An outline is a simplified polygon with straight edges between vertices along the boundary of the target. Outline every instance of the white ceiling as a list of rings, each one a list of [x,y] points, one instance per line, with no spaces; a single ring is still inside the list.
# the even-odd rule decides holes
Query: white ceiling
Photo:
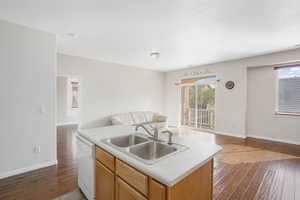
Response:
[[[300,42],[300,0],[294,0],[126,0],[13,0],[0,0],[0,18],[6,20],[47,31],[58,35],[58,51],[62,53],[97,59],[117,63],[156,70],[167,71],[185,68],[190,66],[217,62],[273,52],[288,49]],[[148,56],[152,49],[158,49],[162,55],[156,60]],[[77,39],[66,37],[66,33],[75,33],[79,35]]]

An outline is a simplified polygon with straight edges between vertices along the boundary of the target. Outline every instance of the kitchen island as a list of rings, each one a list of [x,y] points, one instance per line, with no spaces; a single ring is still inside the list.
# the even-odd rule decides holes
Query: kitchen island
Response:
[[[79,130],[79,134],[90,142],[95,143],[96,187],[96,199],[99,200],[163,200],[207,200],[212,199],[213,169],[213,158],[221,149],[221,147],[212,143],[208,143],[194,137],[173,137],[173,143],[185,146],[184,150],[176,152],[162,158],[151,164],[146,163],[129,155],[127,151],[122,151],[118,148],[105,142],[108,139],[137,133],[147,138],[147,135],[142,130],[136,131],[133,126],[112,126],[83,130]],[[168,138],[167,134],[160,133],[160,139],[166,141]]]

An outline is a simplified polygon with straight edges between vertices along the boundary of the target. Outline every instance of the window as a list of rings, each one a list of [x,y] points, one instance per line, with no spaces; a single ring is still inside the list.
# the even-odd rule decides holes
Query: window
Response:
[[[296,115],[300,115],[300,64],[298,65],[292,65],[279,67],[275,67],[276,72],[277,76],[277,104],[276,113],[279,114]]]
[[[197,128],[206,129],[214,129],[215,123],[215,95],[216,81],[217,81],[216,77],[206,77],[204,78],[183,79],[180,84],[181,86],[181,125],[186,126]]]

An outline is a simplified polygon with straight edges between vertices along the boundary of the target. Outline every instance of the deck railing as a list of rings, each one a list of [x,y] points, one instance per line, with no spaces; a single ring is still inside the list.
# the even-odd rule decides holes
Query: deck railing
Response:
[[[214,129],[215,123],[215,110],[213,109],[201,109],[186,108],[184,111],[182,124],[188,126],[198,128],[210,129]]]

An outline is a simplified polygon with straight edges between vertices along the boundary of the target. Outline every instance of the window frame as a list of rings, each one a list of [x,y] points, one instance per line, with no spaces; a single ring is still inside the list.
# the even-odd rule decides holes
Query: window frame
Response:
[[[279,85],[278,70],[284,68],[300,67],[300,63],[295,63],[291,64],[286,64],[275,66],[274,65],[273,70],[275,78],[275,112],[274,111],[275,116],[287,116],[296,117],[300,117],[300,112],[280,112],[279,109]]]

